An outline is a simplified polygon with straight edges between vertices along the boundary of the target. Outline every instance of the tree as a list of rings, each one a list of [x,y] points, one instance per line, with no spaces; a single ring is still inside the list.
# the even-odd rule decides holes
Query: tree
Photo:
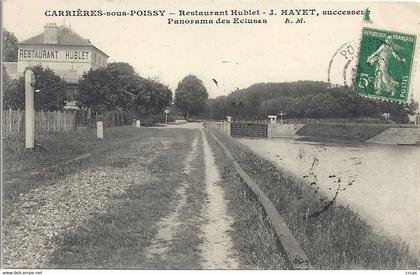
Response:
[[[175,92],[175,105],[183,114],[188,122],[189,115],[197,115],[204,112],[206,104],[208,98],[208,94],[206,89],[202,81],[193,75],[187,75],[183,80],[178,83],[178,86]]]
[[[28,68],[34,72],[35,78],[34,89],[40,91],[34,94],[34,106],[36,110],[54,111],[63,109],[66,104],[65,99],[65,82],[49,68],[44,68],[39,65]],[[4,86],[3,102],[4,108],[23,109],[25,108],[25,83],[24,76],[22,76],[17,80],[6,80]]]
[[[34,90],[40,90],[35,96],[35,109],[53,111],[62,110],[66,104],[65,100],[66,98],[65,93],[65,89],[66,85],[64,81],[49,68],[44,68],[39,65],[31,68],[35,76]],[[24,81],[20,81],[21,84],[24,85]]]
[[[18,88],[19,82],[18,80],[12,79],[9,76],[4,68],[3,69],[3,74],[2,78],[3,88],[3,107],[4,109],[9,108],[16,109],[20,108],[24,108],[24,90],[23,92]]]
[[[141,115],[146,116],[153,114],[159,114],[163,112],[165,108],[170,106],[172,102],[172,92],[168,86],[161,83],[156,79],[146,79],[139,77],[139,88],[140,92],[136,96],[134,104],[136,112]]]
[[[3,28],[3,37],[2,41],[3,45],[2,44],[3,49],[3,53],[2,60],[6,62],[15,62],[17,61],[17,57],[18,49],[16,44],[18,41],[15,35],[11,32],[10,32]]]
[[[85,108],[89,108],[96,112],[118,110],[130,112],[134,112],[138,115],[142,115],[146,116],[159,113],[172,102],[172,91],[166,86],[155,80],[142,78],[137,74],[132,66],[127,63],[119,62],[114,63],[109,63],[107,67],[89,71],[85,73],[79,83],[79,90],[76,96],[77,107]]]

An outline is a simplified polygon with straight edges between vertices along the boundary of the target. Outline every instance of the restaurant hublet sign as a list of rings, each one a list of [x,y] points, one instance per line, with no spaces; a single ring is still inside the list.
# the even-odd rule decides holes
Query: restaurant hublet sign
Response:
[[[20,48],[18,51],[18,56],[19,60],[32,60],[53,61],[84,62],[90,62],[91,58],[91,54],[90,51],[82,49],[69,49],[35,48]]]

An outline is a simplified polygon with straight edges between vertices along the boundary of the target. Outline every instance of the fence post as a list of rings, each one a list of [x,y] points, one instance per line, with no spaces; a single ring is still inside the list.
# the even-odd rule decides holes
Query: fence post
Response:
[[[61,122],[62,118],[62,114],[61,111],[57,111],[57,115],[58,127],[58,132],[61,132],[62,130],[62,120]]]
[[[54,118],[55,118],[54,113],[55,113],[54,111],[50,111],[49,114],[50,119],[52,127],[51,131],[52,130],[54,132],[55,132],[56,126],[56,122]]]
[[[12,108],[9,108],[9,112],[8,116],[9,120],[9,134],[12,134]]]
[[[76,111],[75,111],[73,112],[72,113],[72,117],[73,127],[71,127],[75,130],[77,130],[76,123]]]
[[[59,115],[59,111],[55,111],[55,115],[56,123],[57,124],[56,127],[56,131],[59,132],[60,130],[60,124]]]
[[[69,130],[68,113],[67,115],[66,111],[64,111],[64,130],[67,131]]]
[[[46,126],[48,133],[50,130],[50,124],[49,113],[50,112],[46,111],[44,116],[45,116],[46,122]]]
[[[48,113],[43,111],[42,113],[42,117],[43,123],[44,131],[48,131],[48,120],[46,116]]]
[[[26,70],[25,75],[25,147],[28,149],[34,149],[34,125],[35,121],[34,108],[34,90],[33,86],[34,80],[34,73],[30,70]]]
[[[56,118],[56,111],[54,111],[52,112],[53,124],[53,132],[56,132],[57,121]]]
[[[39,118],[40,126],[39,126],[42,132],[43,130],[44,132],[44,117],[43,113],[44,113],[42,109],[41,109],[39,113]]]
[[[60,111],[61,114],[60,115],[61,127],[63,132],[67,131],[66,130],[66,115],[65,111]]]
[[[17,128],[17,132],[19,135],[20,131],[20,109],[18,108],[16,112]]]

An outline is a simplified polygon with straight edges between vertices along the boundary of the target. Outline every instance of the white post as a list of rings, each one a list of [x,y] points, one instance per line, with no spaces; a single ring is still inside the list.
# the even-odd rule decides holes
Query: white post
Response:
[[[103,139],[103,122],[101,121],[97,121],[96,125],[97,127],[97,138],[99,139]]]
[[[30,70],[26,70],[25,75],[25,147],[28,149],[34,149],[34,124],[35,120],[34,111],[34,90],[33,86],[34,80],[34,73]]]
[[[136,120],[136,127],[139,128],[140,128],[140,120]]]
[[[277,117],[276,115],[268,115],[269,121],[270,119],[270,124],[275,124],[276,123]]]
[[[225,131],[229,136],[230,134],[231,125],[232,121],[232,117],[230,116],[225,117],[227,118],[227,121],[225,121]]]

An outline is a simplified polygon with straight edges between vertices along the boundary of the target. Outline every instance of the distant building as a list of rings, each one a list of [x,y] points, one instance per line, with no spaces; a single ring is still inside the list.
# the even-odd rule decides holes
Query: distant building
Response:
[[[17,43],[18,49],[17,76],[22,75],[27,67],[37,65],[52,69],[55,73],[63,78],[67,84],[67,89],[66,93],[70,102],[77,89],[77,85],[79,80],[83,74],[91,69],[95,69],[107,66],[108,59],[108,55],[93,45],[89,40],[82,37],[67,26],[58,26],[53,23],[48,23],[44,28],[44,32],[21,42]],[[12,64],[8,70],[6,67],[6,71],[13,71]]]
[[[420,112],[417,112],[413,115],[409,115],[409,121],[410,123],[414,123],[415,125],[419,125],[420,127]]]
[[[25,70],[28,66],[39,65],[52,69],[55,73],[59,75],[68,83],[77,83],[84,72],[102,67],[106,67],[107,63],[108,55],[96,47],[87,39],[83,38],[67,26],[56,26],[56,24],[50,23],[44,27],[44,32],[31,38],[18,43],[18,56],[17,71],[18,75],[23,74]]]

